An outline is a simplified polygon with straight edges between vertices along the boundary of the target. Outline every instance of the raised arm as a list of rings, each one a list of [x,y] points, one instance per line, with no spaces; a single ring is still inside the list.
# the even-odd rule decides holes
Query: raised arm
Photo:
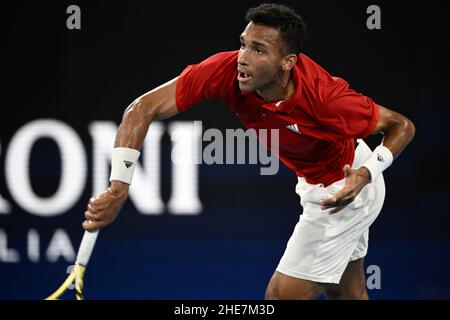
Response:
[[[115,138],[114,148],[124,148],[133,149],[137,152],[141,147],[151,123],[154,119],[161,119],[168,118],[178,113],[176,105],[176,84],[177,78],[172,80],[146,93],[135,100],[128,106],[124,112],[123,117]],[[85,220],[82,225],[85,230],[92,231],[103,227],[114,221],[128,196],[129,184],[116,180],[112,180],[110,187],[104,192],[90,199],[85,212]]]

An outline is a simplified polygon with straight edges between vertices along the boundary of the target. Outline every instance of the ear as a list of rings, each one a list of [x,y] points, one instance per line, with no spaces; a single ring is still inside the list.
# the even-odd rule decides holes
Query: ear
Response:
[[[290,70],[294,67],[296,63],[298,58],[297,55],[293,54],[289,54],[283,58],[282,67],[283,70],[286,71]]]

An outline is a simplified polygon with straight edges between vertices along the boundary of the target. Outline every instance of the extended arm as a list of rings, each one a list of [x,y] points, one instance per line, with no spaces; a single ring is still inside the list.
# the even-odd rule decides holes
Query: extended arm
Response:
[[[116,135],[114,147],[119,149],[119,147],[140,150],[150,125],[154,119],[162,119],[170,117],[178,113],[176,105],[176,84],[177,78],[176,78],[150,91],[133,101],[126,109]],[[82,224],[84,229],[88,231],[92,231],[105,226],[114,221],[119,211],[122,207],[128,195],[129,184],[117,180],[113,180],[110,187],[104,192],[90,199],[85,214],[86,219]]]

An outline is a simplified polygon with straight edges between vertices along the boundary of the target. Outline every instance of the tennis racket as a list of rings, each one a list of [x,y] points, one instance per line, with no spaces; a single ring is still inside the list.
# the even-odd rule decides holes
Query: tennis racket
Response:
[[[52,294],[44,300],[57,300],[60,296],[66,292],[73,282],[75,282],[75,294],[77,300],[83,300],[83,282],[85,270],[88,263],[94,247],[98,234],[98,230],[91,232],[85,231],[78,251],[76,259],[75,264],[69,275],[60,287]]]

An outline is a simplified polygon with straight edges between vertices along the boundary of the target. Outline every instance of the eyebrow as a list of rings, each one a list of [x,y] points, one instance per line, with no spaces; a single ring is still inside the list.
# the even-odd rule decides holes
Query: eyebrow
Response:
[[[267,45],[261,42],[257,41],[253,41],[255,40],[251,41],[251,44],[255,46],[260,46],[266,48],[267,48]],[[244,37],[241,35],[239,39],[241,40],[239,41],[244,41]]]

